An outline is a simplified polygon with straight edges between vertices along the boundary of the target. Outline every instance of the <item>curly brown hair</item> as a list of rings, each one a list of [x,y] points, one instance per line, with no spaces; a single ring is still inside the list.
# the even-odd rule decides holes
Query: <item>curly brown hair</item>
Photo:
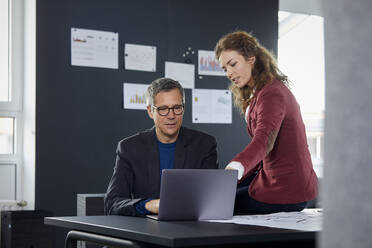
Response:
[[[243,116],[253,97],[253,93],[260,90],[266,84],[271,83],[274,78],[280,81],[288,87],[289,83],[288,77],[281,72],[278,68],[276,60],[272,53],[269,52],[265,47],[261,46],[256,38],[250,34],[244,31],[235,31],[230,33],[229,33],[220,38],[215,47],[215,53],[217,60],[218,60],[222,52],[225,51],[232,50],[237,52],[247,60],[249,58],[253,56],[256,58],[252,71],[253,87],[248,86],[248,84],[241,88],[232,83],[229,88],[233,94],[234,100],[234,104],[240,111]]]

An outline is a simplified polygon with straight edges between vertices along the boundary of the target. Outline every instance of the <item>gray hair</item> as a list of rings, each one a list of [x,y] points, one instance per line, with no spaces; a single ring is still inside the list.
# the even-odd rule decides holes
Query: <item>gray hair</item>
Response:
[[[174,89],[178,89],[179,90],[182,97],[182,103],[185,104],[184,90],[180,83],[178,81],[168,78],[159,78],[155,80],[154,80],[147,89],[146,94],[146,100],[147,106],[154,105],[155,103],[155,97],[159,92],[166,91],[170,91]]]

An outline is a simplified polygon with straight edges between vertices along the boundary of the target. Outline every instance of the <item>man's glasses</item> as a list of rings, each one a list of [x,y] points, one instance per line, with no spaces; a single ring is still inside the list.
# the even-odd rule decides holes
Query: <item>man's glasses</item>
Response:
[[[152,105],[152,108],[156,109],[159,115],[163,116],[167,116],[170,112],[171,108],[172,109],[174,114],[177,115],[182,115],[184,111],[184,105],[176,105],[172,107],[162,106],[158,107],[154,105]]]

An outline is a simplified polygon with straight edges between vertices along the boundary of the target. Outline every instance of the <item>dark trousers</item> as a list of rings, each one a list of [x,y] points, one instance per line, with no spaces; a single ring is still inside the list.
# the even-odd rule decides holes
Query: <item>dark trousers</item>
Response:
[[[307,206],[307,202],[298,203],[294,204],[270,204],[257,201],[250,197],[248,190],[249,185],[257,174],[258,173],[254,173],[254,174],[248,177],[242,182],[238,184],[237,189],[236,195],[234,212],[237,214],[267,214],[279,212],[284,212],[301,211]]]

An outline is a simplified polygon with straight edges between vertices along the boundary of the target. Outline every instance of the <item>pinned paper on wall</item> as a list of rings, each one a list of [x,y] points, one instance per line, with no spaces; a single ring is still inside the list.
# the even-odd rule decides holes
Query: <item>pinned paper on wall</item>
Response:
[[[149,46],[133,44],[125,44],[125,54],[124,59],[125,57],[124,65],[125,63],[125,69],[130,70],[146,71],[155,72],[156,70],[156,47],[154,46]]]
[[[192,123],[232,123],[232,101],[231,92],[227,90],[193,89],[192,92]]]
[[[221,76],[225,76],[225,74],[221,67],[220,68],[219,62],[215,59],[215,55],[214,51],[200,50],[198,52],[198,62],[199,60],[198,69],[198,74],[201,75],[208,75]]]
[[[118,69],[118,33],[85,29],[71,28],[71,65],[75,66],[98,67],[105,68]]]
[[[142,109],[146,110],[146,91],[148,87],[148,85],[144,84],[124,83],[123,86],[123,108],[126,109]]]
[[[195,66],[194,64],[190,64],[171,62],[165,62],[165,77],[166,77],[179,81],[183,87],[184,88],[194,88],[195,82]]]

